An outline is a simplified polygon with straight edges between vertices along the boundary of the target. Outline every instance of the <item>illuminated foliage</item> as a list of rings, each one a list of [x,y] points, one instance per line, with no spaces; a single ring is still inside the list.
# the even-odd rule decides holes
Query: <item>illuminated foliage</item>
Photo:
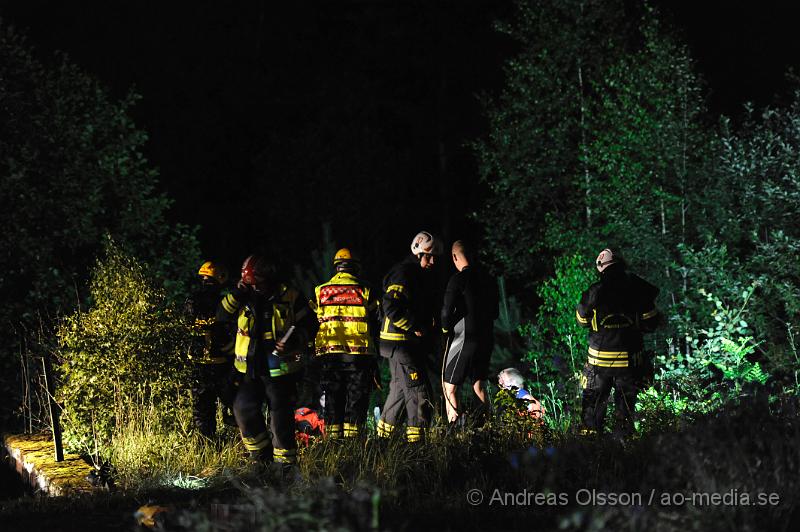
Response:
[[[150,422],[156,425],[175,416],[180,393],[189,381],[186,352],[190,337],[189,325],[168,301],[165,290],[159,287],[151,272],[109,240],[105,248],[106,257],[95,266],[90,287],[91,308],[66,316],[58,330],[61,383],[57,397],[64,408],[65,434],[71,445],[83,450],[93,451],[96,438],[102,452],[116,430],[125,425],[128,415],[136,416],[148,408],[159,418]]]
[[[536,320],[521,327],[521,332],[528,340],[529,348],[523,358],[533,373],[532,392],[536,398],[552,395],[553,389],[547,386],[556,386],[562,396],[566,396],[573,405],[579,393],[579,374],[585,362],[588,344],[585,330],[578,325],[575,316],[575,304],[580,298],[581,294],[597,278],[593,270],[581,256],[577,255],[556,259],[554,276],[544,281],[538,288],[538,294],[542,302],[538,309]]]
[[[561,249],[554,250],[546,235],[559,234],[564,227],[582,227],[590,217],[579,183],[588,178],[585,147],[596,127],[589,112],[591,102],[597,98],[594,87],[605,70],[622,52],[625,32],[623,3],[589,0],[520,0],[517,4],[514,22],[498,24],[498,29],[518,43],[520,51],[505,64],[506,83],[499,97],[484,101],[490,134],[474,145],[479,165],[480,179],[490,188],[485,205],[475,216],[487,235],[484,253],[510,280],[532,286],[548,267],[548,257],[561,253]],[[571,241],[569,246],[574,250],[577,242]]]
[[[104,236],[110,234],[118,243],[149,264],[172,300],[179,300],[198,262],[199,251],[193,228],[169,223],[166,215],[171,202],[157,189],[157,172],[141,153],[148,136],[131,121],[130,110],[138,98],[133,92],[120,101],[113,100],[104,87],[61,54],[46,64],[37,59],[22,35],[0,21],[0,206],[0,295],[4,303],[0,309],[0,321],[5,324],[0,335],[0,386],[17,372],[11,369],[18,364],[14,330],[21,322],[25,330],[42,318],[45,325],[83,302],[89,269],[101,250]],[[2,401],[0,418],[13,401]],[[9,389],[20,389],[17,383]]]
[[[800,210],[800,92],[787,108],[770,108],[758,113],[748,107],[743,124],[736,129],[724,118],[718,128],[706,110],[704,88],[686,46],[661,23],[657,12],[645,6],[638,28],[625,28],[623,12],[585,2],[520,2],[516,23],[503,27],[525,50],[506,63],[506,85],[499,99],[487,102],[490,134],[476,145],[482,177],[492,191],[476,219],[490,235],[490,254],[498,268],[529,287],[538,285],[536,319],[520,328],[530,345],[524,358],[535,396],[553,394],[568,407],[577,407],[576,376],[583,361],[585,334],[574,325],[574,305],[592,280],[590,259],[607,244],[622,250],[633,270],[656,284],[662,292],[657,303],[665,318],[661,329],[647,338],[647,348],[655,353],[659,372],[655,387],[644,394],[643,408],[650,417],[662,410],[673,416],[708,412],[743,394],[747,388],[783,379],[786,389],[797,389],[797,357],[785,336],[800,316],[800,267],[795,259],[800,249],[797,214]],[[602,15],[624,36],[600,59],[590,60],[608,39],[587,47],[579,30],[582,17]],[[579,89],[568,83],[578,64],[592,66]],[[557,35],[550,30],[554,20],[574,30]]]

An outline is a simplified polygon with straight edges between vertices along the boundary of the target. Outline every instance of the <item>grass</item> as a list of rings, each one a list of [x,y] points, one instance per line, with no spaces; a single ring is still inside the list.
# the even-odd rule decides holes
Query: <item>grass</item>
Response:
[[[177,417],[169,427],[165,427],[153,405],[143,408],[129,410],[122,423],[117,426],[108,449],[107,459],[115,469],[115,480],[123,490],[144,490],[167,486],[189,489],[200,489],[222,480],[226,472],[238,473],[243,470],[245,452],[237,430],[222,424],[220,412],[218,416],[218,427],[222,427],[216,440],[207,439],[191,429],[191,410],[187,402],[176,409]]]
[[[120,490],[88,498],[76,498],[69,505],[57,499],[12,501],[0,504],[0,517],[4,522],[33,523],[28,512],[37,511],[42,522],[62,522],[64,529],[85,529],[86,522],[118,526],[133,522],[133,513],[141,504],[159,504],[172,508],[160,517],[165,530],[294,530],[384,529],[405,530],[438,528],[445,530],[525,529],[558,530],[783,530],[800,520],[795,501],[800,500],[800,411],[796,398],[788,396],[771,401],[757,395],[689,423],[663,425],[622,444],[609,435],[589,439],[575,435],[496,419],[483,426],[471,425],[461,432],[448,433],[438,419],[424,444],[409,445],[400,437],[380,441],[372,435],[352,440],[317,440],[301,451],[299,478],[287,479],[274,469],[256,474],[245,469],[246,457],[232,430],[216,444],[179,430],[162,433],[143,409],[141,417],[121,427],[113,452]],[[662,498],[695,494],[777,494],[779,505],[750,506],[727,504],[665,504]],[[485,500],[473,507],[466,498],[470,490],[480,490]],[[632,496],[625,504],[601,504],[612,494]],[[529,499],[535,495],[566,498],[564,505]],[[595,495],[594,504],[579,504],[578,497]]]

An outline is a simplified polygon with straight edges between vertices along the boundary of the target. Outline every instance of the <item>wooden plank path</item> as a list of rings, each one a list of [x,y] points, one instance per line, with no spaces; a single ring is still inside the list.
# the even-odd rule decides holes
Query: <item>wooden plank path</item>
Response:
[[[55,461],[52,435],[46,433],[37,434],[3,435],[3,445],[11,463],[26,484],[30,485],[33,489],[51,496],[57,496],[80,493],[90,493],[94,489],[86,478],[94,469],[90,464],[86,463],[80,456],[72,454],[65,454],[62,462]]]

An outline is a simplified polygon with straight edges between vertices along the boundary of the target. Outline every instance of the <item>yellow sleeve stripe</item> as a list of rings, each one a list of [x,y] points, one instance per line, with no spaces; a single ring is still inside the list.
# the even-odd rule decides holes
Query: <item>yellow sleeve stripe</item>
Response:
[[[403,333],[399,333],[383,332],[383,330],[380,334],[380,339],[392,341],[405,341],[411,339],[408,335]]]
[[[239,306],[238,302],[233,295],[229,294],[224,297],[222,301],[222,306],[225,311],[231,314],[235,313],[238,310]]]
[[[658,314],[658,310],[654,308],[650,311],[642,314],[642,319],[649,319],[654,317]]]
[[[408,319],[404,318],[393,322],[396,327],[406,330],[410,330]]]
[[[591,355],[602,358],[610,358],[622,356],[627,356],[629,351],[601,351],[590,347],[587,352]]]
[[[586,324],[590,321],[587,319],[582,317],[576,309],[576,316],[578,321],[583,324]]]
[[[397,284],[393,284],[389,286],[388,286],[386,290],[387,293],[390,292],[394,291],[402,293],[405,291],[405,287],[403,285]]]

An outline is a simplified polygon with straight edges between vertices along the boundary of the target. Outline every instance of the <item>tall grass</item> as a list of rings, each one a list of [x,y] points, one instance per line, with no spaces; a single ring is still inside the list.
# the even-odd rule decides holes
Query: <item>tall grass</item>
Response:
[[[188,397],[183,396],[179,401],[175,419],[167,424],[162,420],[156,407],[152,404],[135,406],[129,405],[121,422],[116,425],[105,456],[115,469],[116,479],[121,488],[139,490],[163,486],[195,489],[202,488],[223,480],[225,471],[241,472],[244,466],[245,451],[236,430],[221,423],[221,412],[218,416],[218,427],[222,427],[217,438],[210,440],[192,430],[191,408]]]

